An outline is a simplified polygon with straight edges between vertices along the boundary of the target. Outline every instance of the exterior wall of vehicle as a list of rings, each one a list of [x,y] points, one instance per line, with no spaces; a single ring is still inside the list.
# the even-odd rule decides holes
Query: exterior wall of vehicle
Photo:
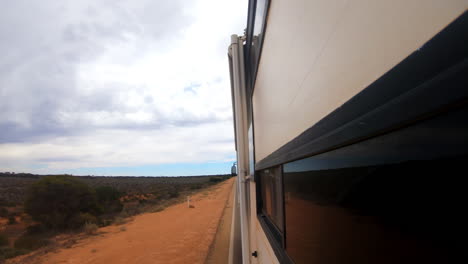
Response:
[[[275,264],[279,263],[278,259],[277,259],[268,239],[267,238],[257,218],[256,196],[255,193],[255,182],[250,181],[250,186],[251,197],[250,206],[251,210],[250,225],[250,229],[251,243],[252,251],[257,251],[258,255],[256,258],[252,256],[250,260],[252,264],[261,263],[268,263]]]
[[[468,4],[467,0],[409,0],[384,1],[364,0],[347,1],[343,0],[276,0],[270,2],[266,31],[252,100],[253,106],[255,137],[255,155],[258,162],[297,136],[358,93],[426,42],[467,9]],[[262,233],[258,221],[252,228]],[[256,218],[256,209],[252,208],[251,217]],[[256,236],[259,241],[266,237],[260,234]],[[261,241],[256,245],[260,248]]]

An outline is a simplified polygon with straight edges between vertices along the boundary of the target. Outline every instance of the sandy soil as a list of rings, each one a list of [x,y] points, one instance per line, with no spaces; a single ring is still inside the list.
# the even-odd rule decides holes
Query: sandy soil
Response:
[[[205,264],[217,264],[228,263],[229,249],[231,229],[232,217],[233,202],[234,198],[235,184],[233,184],[232,189],[220,220],[217,232],[214,241],[211,246]]]
[[[149,213],[137,216],[130,222],[124,225],[101,228],[99,234],[82,240],[70,248],[63,249],[40,256],[31,257],[22,257],[10,260],[6,263],[31,263],[52,264],[58,263],[81,264],[120,264],[136,263],[140,264],[151,263],[204,263],[211,245],[214,239],[223,211],[232,189],[234,177],[222,183],[191,197],[193,208],[188,208],[187,203],[180,204],[169,207],[163,211],[156,213]]]

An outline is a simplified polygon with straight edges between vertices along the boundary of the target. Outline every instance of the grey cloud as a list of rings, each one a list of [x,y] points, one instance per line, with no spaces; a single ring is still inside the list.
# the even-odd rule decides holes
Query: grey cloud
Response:
[[[71,131],[70,131],[61,127],[53,126],[47,126],[47,125],[36,127],[32,129],[25,128],[15,123],[11,122],[0,122],[0,129],[3,133],[0,133],[0,144],[3,143],[33,142],[52,137],[59,136],[69,135]]]
[[[29,122],[26,126],[8,119],[4,113],[0,121],[0,143],[17,142],[37,142],[42,140],[59,136],[69,136],[92,133],[97,130],[106,129],[137,130],[155,130],[170,126],[175,127],[187,127],[228,120],[220,118],[213,113],[207,112],[200,116],[190,112],[181,106],[168,113],[161,111],[150,96],[141,95],[147,105],[140,108],[149,107],[146,111],[154,115],[152,119],[145,122],[137,122],[133,120],[124,119],[116,121],[103,118],[96,120],[89,120],[86,115],[107,114],[114,116],[123,116],[138,110],[126,106],[124,101],[125,97],[119,94],[120,87],[116,84],[88,95],[80,94],[73,90],[62,89],[53,86],[43,87],[36,87],[32,90],[40,96],[31,96],[35,100],[29,100],[27,96],[22,104],[16,106],[10,103],[10,107],[0,106],[0,109],[13,116],[17,115],[21,108],[30,105],[26,116]]]
[[[62,155],[59,157],[52,157],[35,159],[34,161],[37,162],[41,163],[58,162],[75,162],[80,161],[87,158],[91,158],[90,157],[89,155],[73,156],[70,156]]]
[[[185,1],[48,1],[17,1],[3,1],[0,10],[0,85],[0,143],[37,141],[45,138],[89,132],[95,129],[158,129],[165,125],[183,126],[213,121],[212,117],[196,117],[186,114],[179,118],[173,119],[160,113],[156,107],[152,110],[157,118],[152,122],[143,124],[127,121],[117,124],[103,125],[92,123],[81,115],[85,113],[105,112],[117,115],[132,112],[124,104],[118,90],[109,87],[87,94],[79,90],[76,78],[77,64],[96,58],[105,50],[109,43],[126,42],[126,34],[138,35],[146,40],[149,47],[141,48],[164,49],[164,43],[172,41],[177,37],[177,33],[190,23],[191,18],[184,14],[183,9]],[[144,100],[149,106],[153,103],[152,98],[146,96]],[[63,115],[73,118],[74,122],[65,122]]]
[[[146,104],[150,104],[154,102],[154,99],[150,96],[146,96],[144,97],[144,101]]]

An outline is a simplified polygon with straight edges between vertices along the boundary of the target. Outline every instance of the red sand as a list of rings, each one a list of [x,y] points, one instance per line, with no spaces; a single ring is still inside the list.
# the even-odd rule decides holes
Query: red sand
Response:
[[[72,247],[33,258],[35,259],[20,257],[9,261],[6,263],[48,263],[93,264],[166,263],[204,263],[217,230],[218,224],[231,191],[234,178],[233,178],[191,197],[194,208],[188,208],[186,203],[175,205],[157,213],[149,213],[137,216],[129,223],[119,226],[109,226],[99,230],[100,235],[93,236],[80,241]]]

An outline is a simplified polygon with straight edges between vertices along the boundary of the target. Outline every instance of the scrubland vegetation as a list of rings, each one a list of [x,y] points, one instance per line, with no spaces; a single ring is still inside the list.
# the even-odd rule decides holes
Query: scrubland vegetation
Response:
[[[157,212],[172,204],[183,201],[187,195],[221,181],[228,179],[230,175],[184,177],[102,177],[59,175],[43,176],[27,174],[12,174],[0,173],[0,264],[3,259],[14,257],[51,244],[54,237],[61,233],[83,233],[89,235],[95,235],[99,227],[114,224],[124,224],[129,217],[144,212]]]

